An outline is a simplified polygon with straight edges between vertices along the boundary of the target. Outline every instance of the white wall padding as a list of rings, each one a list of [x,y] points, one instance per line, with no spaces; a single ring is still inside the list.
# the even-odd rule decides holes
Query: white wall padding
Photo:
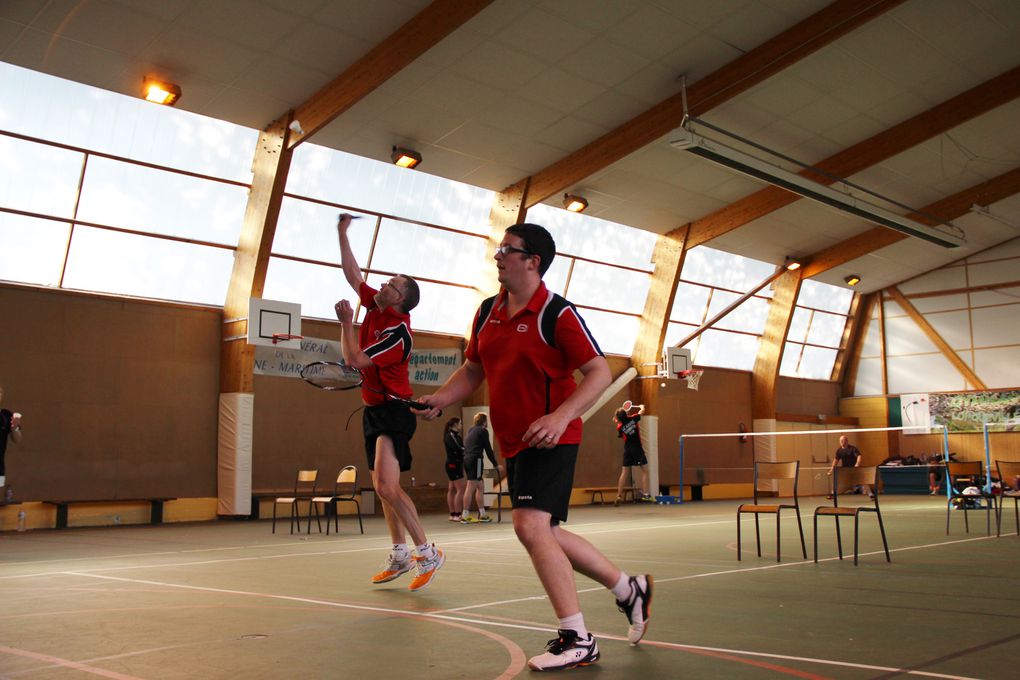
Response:
[[[223,393],[219,398],[218,432],[217,493],[218,497],[217,514],[222,515],[250,515],[251,509],[252,452],[254,405],[254,393]]]

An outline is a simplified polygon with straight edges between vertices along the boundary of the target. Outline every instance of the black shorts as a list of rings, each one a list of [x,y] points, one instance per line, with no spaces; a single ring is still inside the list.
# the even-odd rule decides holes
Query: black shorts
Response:
[[[465,456],[464,463],[464,469],[466,477],[468,481],[478,481],[482,479],[483,464],[482,456]]]
[[[623,458],[623,466],[626,467],[647,465],[648,462],[644,451],[641,446],[637,446],[631,447],[625,446]]]
[[[506,461],[513,508],[532,508],[551,513],[554,525],[566,521],[573,485],[574,473],[579,446],[575,444],[562,444],[550,449],[527,448]]]
[[[461,463],[453,461],[447,461],[445,464],[445,471],[449,481],[455,481],[464,478],[464,468]]]
[[[376,439],[381,435],[388,435],[393,442],[396,457],[402,472],[410,470],[412,459],[409,443],[416,429],[417,420],[408,407],[397,402],[387,402],[376,406],[365,406],[363,414],[363,427],[366,452],[369,470],[374,470],[376,450]]]

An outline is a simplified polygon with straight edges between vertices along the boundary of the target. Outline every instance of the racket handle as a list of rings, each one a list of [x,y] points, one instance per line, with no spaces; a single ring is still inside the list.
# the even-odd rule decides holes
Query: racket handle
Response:
[[[401,400],[410,407],[419,410],[428,410],[434,407],[427,404],[421,402],[410,400]],[[443,414],[441,409],[437,415],[440,416]]]

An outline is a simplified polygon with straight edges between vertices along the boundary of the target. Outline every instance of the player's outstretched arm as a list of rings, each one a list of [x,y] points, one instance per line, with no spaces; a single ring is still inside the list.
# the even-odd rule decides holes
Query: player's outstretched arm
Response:
[[[348,232],[353,216],[347,213],[341,213],[338,217],[337,229],[341,254],[341,264],[346,279],[355,292],[360,292],[360,284],[364,283],[364,279],[349,242]]]

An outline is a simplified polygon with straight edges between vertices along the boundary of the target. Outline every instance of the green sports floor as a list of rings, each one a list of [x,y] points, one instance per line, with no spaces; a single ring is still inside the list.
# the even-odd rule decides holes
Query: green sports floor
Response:
[[[424,516],[427,532],[447,554],[447,563],[427,591],[408,593],[406,576],[382,587],[370,584],[389,546],[382,518],[366,518],[364,536],[349,516],[341,518],[341,535],[289,534],[285,522],[274,536],[269,520],[38,531],[0,534],[0,678],[32,680],[94,678],[342,678],[489,679],[531,676],[525,661],[554,636],[555,617],[505,514],[503,524],[459,526],[438,515]],[[984,512],[971,513],[970,534],[964,532],[962,513],[953,511],[951,533],[945,533],[945,500],[939,497],[883,496],[882,503],[893,563],[886,563],[873,516],[862,517],[861,565],[838,560],[832,519],[820,526],[819,564],[812,562],[811,516],[817,500],[807,499],[802,508],[809,560],[801,558],[794,516],[783,520],[783,563],[775,563],[774,517],[762,518],[763,557],[755,555],[753,520],[744,519],[744,560],[736,561],[735,501],[710,501],[673,505],[578,506],[571,509],[569,528],[588,538],[628,573],[650,572],[656,579],[650,626],[644,642],[633,648],[625,641],[627,623],[607,591],[581,576],[577,583],[587,624],[598,638],[603,659],[597,664],[563,673],[576,678],[1020,678],[1020,545],[1010,504],[1003,521],[1003,537],[986,536]],[[852,551],[852,521],[844,521],[844,548]]]

